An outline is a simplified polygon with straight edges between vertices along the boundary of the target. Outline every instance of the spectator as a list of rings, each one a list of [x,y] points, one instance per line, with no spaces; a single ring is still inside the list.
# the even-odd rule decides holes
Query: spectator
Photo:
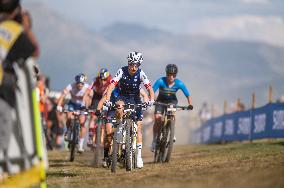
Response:
[[[280,99],[280,102],[283,103],[284,103],[284,95],[282,95]]]
[[[203,124],[210,119],[211,119],[211,115],[210,111],[206,102],[205,101],[202,105],[202,107],[199,112],[199,116],[201,123],[202,124]]]
[[[61,148],[62,148],[63,139],[64,127],[64,122],[63,124],[61,120],[62,118],[62,114],[56,111],[56,104],[55,100],[51,99],[49,99],[46,101],[48,117],[47,118],[47,124],[48,134],[52,140],[52,143],[54,143],[56,148],[60,149]]]

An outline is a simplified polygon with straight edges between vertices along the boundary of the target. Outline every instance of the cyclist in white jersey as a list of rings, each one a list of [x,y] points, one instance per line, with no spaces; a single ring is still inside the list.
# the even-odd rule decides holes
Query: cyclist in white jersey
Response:
[[[83,108],[85,108],[85,102],[83,101],[83,97],[85,93],[89,86],[86,82],[88,80],[87,79],[86,75],[81,73],[75,76],[75,82],[73,83],[68,85],[63,91],[58,101],[57,108],[58,111],[62,112],[63,108],[62,106],[64,102],[66,95],[70,93],[71,97],[71,99],[68,104],[68,110],[72,111],[73,110],[79,110]],[[86,116],[82,114],[79,118],[80,126],[81,124],[80,134],[80,138],[78,152],[80,153],[84,152],[83,146],[85,133],[85,129],[84,125],[86,120]],[[67,130],[65,133],[64,138],[67,142],[68,138],[68,133],[71,121],[74,117],[72,113],[73,112],[68,112],[67,115],[67,123],[66,121]]]

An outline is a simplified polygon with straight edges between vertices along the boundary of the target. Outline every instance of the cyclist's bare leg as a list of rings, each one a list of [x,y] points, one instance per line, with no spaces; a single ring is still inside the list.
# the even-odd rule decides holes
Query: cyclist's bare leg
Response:
[[[142,152],[142,138],[143,140],[142,135],[142,121],[137,121],[137,127],[138,125],[137,129],[138,127],[137,134],[138,134],[137,137],[137,166],[138,168],[142,168],[143,167]]]
[[[109,150],[111,145],[112,137],[112,123],[107,122],[105,126],[106,134],[104,145],[104,160],[106,160],[109,156]]]
[[[102,147],[103,146],[104,146],[105,130],[105,125],[103,124],[101,128],[101,143],[100,141]]]
[[[92,142],[89,144],[91,144],[95,143],[96,135],[96,127],[95,129],[96,125],[95,124],[97,120],[97,116],[93,115],[92,114],[89,124],[89,134],[91,131],[92,136],[93,134],[92,138],[90,138],[89,142]]]
[[[79,117],[79,122],[81,127],[80,132],[79,148],[79,151],[83,151],[84,138],[86,130],[84,124],[85,126],[86,117],[83,115]]]
[[[94,134],[95,130],[94,132],[95,123],[94,120],[93,115],[92,115],[89,122],[89,134],[90,132],[93,136]],[[93,141],[93,138],[92,139]]]
[[[68,137],[68,133],[70,130],[71,122],[73,118],[74,120],[74,114],[73,116],[72,112],[68,112],[67,115],[67,116],[66,120],[67,118],[66,123],[66,132],[64,134],[64,139],[67,140],[69,139],[66,137]]]
[[[138,133],[137,137],[137,141],[138,145],[140,142],[142,145],[142,139],[143,141],[142,134],[142,121],[137,121],[138,130],[137,131],[137,135]]]
[[[66,124],[67,128],[69,128],[71,123],[71,119],[74,119],[74,114],[73,116],[72,112],[68,112],[67,115],[67,119]]]

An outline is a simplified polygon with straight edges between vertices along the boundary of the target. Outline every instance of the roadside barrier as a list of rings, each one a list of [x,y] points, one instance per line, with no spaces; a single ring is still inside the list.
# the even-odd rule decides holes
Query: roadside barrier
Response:
[[[237,112],[229,114],[225,114],[222,116],[215,118],[209,120],[205,123],[199,128],[194,131],[191,136],[192,140],[192,143],[198,144],[203,143],[214,143],[230,141],[243,141],[248,140],[250,141],[258,139],[271,138],[284,138],[284,103],[270,103],[262,107],[255,108],[245,111]]]

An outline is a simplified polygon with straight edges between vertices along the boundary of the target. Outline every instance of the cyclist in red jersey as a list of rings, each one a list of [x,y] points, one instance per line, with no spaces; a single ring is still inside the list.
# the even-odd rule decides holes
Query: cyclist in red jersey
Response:
[[[104,92],[110,83],[110,82],[112,78],[109,71],[105,68],[101,68],[99,72],[97,77],[95,77],[93,82],[85,94],[85,99],[87,96],[87,100],[84,101],[89,101],[87,105],[88,106],[92,109],[97,109],[98,104],[101,99],[102,99]],[[97,117],[94,113],[91,117],[89,124],[89,137],[87,145],[90,147],[93,147],[95,142],[95,132],[97,125],[96,126]],[[103,133],[101,138],[103,138],[104,134]],[[104,133],[104,130],[101,132]],[[104,127],[101,128],[104,129]]]

